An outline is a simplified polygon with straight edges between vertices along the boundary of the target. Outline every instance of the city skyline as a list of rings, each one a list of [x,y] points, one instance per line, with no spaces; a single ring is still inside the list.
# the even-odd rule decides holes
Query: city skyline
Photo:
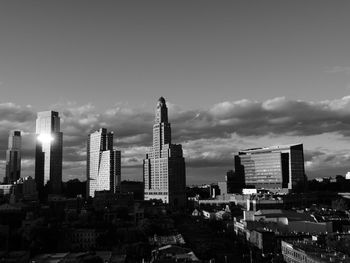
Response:
[[[35,121],[36,113],[45,110],[54,110],[61,113],[64,145],[63,180],[78,178],[84,181],[86,156],[85,138],[91,132],[102,127],[115,131],[117,138],[115,143],[122,152],[122,179],[142,179],[142,159],[152,141],[153,102],[161,95],[167,99],[173,126],[173,140],[183,145],[186,160],[188,185],[219,181],[233,166],[233,154],[242,149],[283,144],[304,143],[306,175],[310,178],[347,173],[350,169],[349,140],[350,92],[350,37],[348,31],[350,3],[346,1],[333,2],[320,0],[279,2],[270,0],[250,2],[244,1],[178,1],[170,3],[159,1],[130,1],[124,2],[108,1],[40,1],[34,2],[3,1],[0,5],[0,33],[2,40],[0,47],[0,123],[0,180],[4,177],[8,132],[15,129],[22,130],[22,176],[34,175]]]
[[[350,102],[350,98],[346,97],[336,101],[320,102],[316,103],[291,101],[281,98],[262,103],[247,101],[217,104],[207,111],[181,109],[179,106],[169,103],[171,109],[170,114],[174,127],[173,136],[175,141],[182,144],[184,148],[184,155],[187,159],[187,172],[188,184],[196,184],[207,183],[221,179],[228,169],[233,169],[233,155],[241,149],[303,142],[305,151],[305,167],[308,178],[331,175],[344,174],[348,171],[347,160],[347,145],[343,143],[347,137],[345,109]],[[122,180],[142,180],[142,159],[152,141],[151,126],[154,112],[149,112],[139,109],[126,106],[112,109],[105,113],[99,113],[93,108],[67,108],[60,113],[62,120],[62,130],[65,134],[63,140],[64,146],[63,181],[76,178],[84,180],[86,172],[86,143],[82,134],[86,134],[108,123],[107,128],[115,131],[118,138],[115,143],[122,152]],[[23,146],[22,169],[23,176],[34,175],[34,145],[35,140],[34,131],[36,113],[31,109],[18,107],[11,113],[12,123],[11,129],[22,127]],[[259,115],[261,129],[257,130],[256,116],[249,121],[249,115]],[[242,125],[235,126],[220,124],[229,121],[235,120]],[[220,110],[220,116],[214,113],[221,107],[231,107],[235,110]],[[307,117],[301,113],[307,109],[315,115]],[[5,155],[0,166],[4,171]],[[321,120],[318,111],[327,116]],[[283,122],[298,124],[290,126],[284,124]],[[0,139],[7,144],[7,136]],[[273,118],[264,120],[269,115],[274,114]],[[206,175],[202,170],[210,170]],[[86,120],[95,119],[90,123]],[[133,122],[129,120],[138,120]],[[297,108],[296,112],[292,111]]]

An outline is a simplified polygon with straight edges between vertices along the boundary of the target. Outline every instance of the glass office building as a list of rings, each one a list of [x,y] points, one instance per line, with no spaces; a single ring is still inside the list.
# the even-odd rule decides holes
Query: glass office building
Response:
[[[54,111],[45,111],[37,113],[36,128],[36,132],[37,138],[36,142],[35,165],[35,179],[39,192],[41,192],[46,184],[50,181],[49,194],[61,194],[62,172],[62,160],[63,138],[63,134],[60,130],[60,120],[59,113]]]
[[[253,187],[259,189],[287,189],[292,190],[299,186],[303,185],[305,181],[304,159],[303,152],[303,144],[297,144],[295,145],[283,145],[261,148],[248,149],[239,152],[235,157],[235,172],[244,177],[245,187]]]
[[[4,179],[4,183],[7,184],[12,184],[17,181],[20,177],[21,169],[21,131],[11,131],[9,137],[8,145],[8,149],[6,152],[6,175]]]

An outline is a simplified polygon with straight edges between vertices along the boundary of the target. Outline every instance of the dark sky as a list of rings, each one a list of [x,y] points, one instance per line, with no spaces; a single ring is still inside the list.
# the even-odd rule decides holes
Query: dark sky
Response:
[[[346,162],[348,157],[347,132],[349,119],[350,67],[349,1],[267,1],[119,1],[57,0],[27,1],[5,0],[0,2],[0,74],[1,108],[0,153],[3,157],[9,128],[23,129],[29,134],[24,139],[27,149],[24,166],[31,174],[32,158],[30,134],[34,132],[35,112],[54,108],[61,112],[66,143],[65,170],[67,178],[84,177],[84,142],[89,131],[103,125],[115,131],[120,136],[117,142],[124,152],[125,175],[141,179],[140,162],[150,142],[153,108],[158,97],[163,96],[170,102],[171,120],[176,142],[183,143],[188,162],[188,182],[213,181],[223,178],[225,171],[231,167],[231,156],[234,150],[255,146],[264,146],[282,143],[304,142],[307,153],[307,169],[313,176],[346,172],[349,168]],[[306,112],[299,112],[294,106],[302,108]]]

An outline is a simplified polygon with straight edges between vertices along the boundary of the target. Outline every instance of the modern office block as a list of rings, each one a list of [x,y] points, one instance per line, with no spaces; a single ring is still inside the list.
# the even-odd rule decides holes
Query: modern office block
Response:
[[[170,124],[168,121],[168,113],[165,100],[162,96],[158,101],[155,113],[155,122],[153,126],[153,145],[148,152],[143,162],[144,196],[144,200],[159,199],[174,207],[184,207],[186,200],[185,187],[186,189],[186,179],[185,162],[182,150],[182,145],[171,144],[171,129]]]
[[[121,155],[120,151],[114,150],[113,147],[113,132],[108,132],[107,134],[107,129],[101,127],[101,129],[90,134],[88,138],[87,147],[87,196],[94,197],[96,191],[110,191],[114,193],[119,189],[121,180]]]
[[[235,157],[235,173],[241,175],[244,179],[246,187],[254,187],[258,189],[286,189],[293,190],[297,187],[303,185],[305,181],[304,159],[303,152],[303,144],[297,144],[295,145],[284,145],[261,148],[248,149],[239,152]]]
[[[59,113],[54,111],[46,111],[44,112],[39,112],[37,116],[36,125],[36,133],[37,135],[35,161],[35,179],[39,193],[43,190],[44,186],[49,183],[48,194],[61,194],[62,172],[62,156],[63,138],[63,134],[60,130],[60,120]]]
[[[12,184],[17,181],[20,177],[21,169],[21,132],[19,131],[11,131],[9,136],[8,145],[8,149],[6,152],[6,173],[4,181],[5,184]]]

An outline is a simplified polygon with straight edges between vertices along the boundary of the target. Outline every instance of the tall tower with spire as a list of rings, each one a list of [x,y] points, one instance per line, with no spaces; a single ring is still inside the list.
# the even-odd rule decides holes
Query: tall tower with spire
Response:
[[[158,199],[174,207],[184,207],[186,200],[185,190],[186,186],[186,180],[185,161],[183,156],[182,145],[171,144],[171,127],[168,121],[168,111],[165,100],[162,96],[158,101],[155,113],[155,122],[153,126],[153,145],[149,150],[143,162],[144,192],[144,196],[145,200]]]

